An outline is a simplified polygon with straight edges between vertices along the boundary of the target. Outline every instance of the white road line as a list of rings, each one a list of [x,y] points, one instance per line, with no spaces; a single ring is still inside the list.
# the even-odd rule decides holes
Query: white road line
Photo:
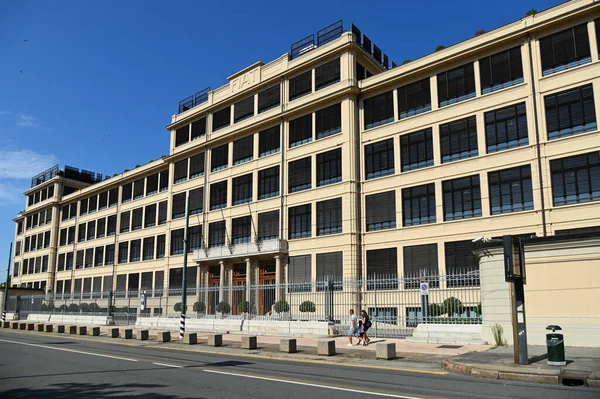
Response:
[[[152,363],[152,364],[160,366],[170,367],[175,368],[183,368],[183,366],[175,365],[160,363]]]
[[[0,342],[4,342],[9,343],[29,346],[42,348],[55,350],[69,352],[77,353],[86,355],[102,357],[128,361],[133,362],[138,362],[138,360],[134,359],[127,358],[107,355],[95,353],[80,351],[71,349],[59,348],[48,346],[43,345],[26,343],[22,342],[0,339]]]
[[[220,371],[212,370],[203,370],[204,372],[228,375],[250,378],[263,380],[280,382],[285,383],[308,386],[327,389],[334,390],[358,393],[356,389],[345,388],[325,385],[319,384],[315,384],[289,380],[265,377],[243,374]],[[424,399],[418,397],[389,394],[378,392],[371,392],[363,390],[359,393],[365,395],[379,396],[403,399]]]

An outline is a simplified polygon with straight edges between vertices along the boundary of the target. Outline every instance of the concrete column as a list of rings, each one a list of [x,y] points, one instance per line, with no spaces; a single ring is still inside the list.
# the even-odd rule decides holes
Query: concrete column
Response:
[[[246,299],[249,303],[250,301],[250,287],[252,282],[251,273],[251,262],[252,262],[250,258],[246,258],[245,260],[246,266]]]
[[[275,300],[276,302],[280,300],[281,298],[281,256],[279,255],[274,256],[276,263],[275,271],[276,269],[276,283]]]
[[[224,298],[224,293],[225,267],[225,263],[222,261],[219,262],[220,268],[220,277],[219,296],[219,301],[223,302]]]
[[[197,269],[196,284],[196,302],[200,302],[201,298],[200,297],[200,293],[201,279],[203,274],[202,271],[202,266],[198,265]]]

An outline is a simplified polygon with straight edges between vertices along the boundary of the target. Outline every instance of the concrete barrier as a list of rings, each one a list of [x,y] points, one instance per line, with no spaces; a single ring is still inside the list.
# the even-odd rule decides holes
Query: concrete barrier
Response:
[[[294,353],[297,352],[297,344],[296,339],[281,339],[280,342],[280,352],[290,353]]]
[[[184,344],[187,344],[192,345],[197,344],[197,334],[195,333],[185,333],[183,339]]]
[[[68,333],[74,335],[78,334],[77,333],[77,326],[75,325],[72,325],[68,326]]]
[[[19,325],[19,330],[26,330],[27,326],[27,323],[25,322],[20,322]]]
[[[36,331],[41,332],[45,331],[44,330],[45,325],[41,323],[37,323],[36,326]]]
[[[425,324],[421,323],[413,330],[413,336],[405,339],[409,342],[419,342],[441,344],[486,344],[482,339],[482,324]]]
[[[11,328],[14,329],[18,329],[19,327],[19,323],[18,321],[15,321],[11,322]]]
[[[27,320],[34,322],[54,323],[96,325],[112,325],[112,318],[108,316],[89,315],[79,314],[70,315],[58,313],[48,314],[35,314],[33,313],[28,315]]]
[[[149,338],[149,330],[145,329],[140,329],[142,330],[138,330],[136,334],[136,338],[139,340],[148,340]]]
[[[132,339],[133,337],[133,330],[128,328],[128,329],[123,330],[122,337],[122,338],[127,339]]]
[[[51,324],[45,324],[44,327],[44,331],[48,333],[54,332],[53,331],[53,325]]]
[[[34,331],[35,329],[35,323],[27,323],[27,325],[26,329],[29,331]]]
[[[107,334],[109,338],[118,338],[119,336],[119,328],[109,328]]]
[[[100,334],[100,327],[96,326],[94,326],[90,328],[90,335],[95,336],[99,336]]]
[[[2,323],[2,327],[5,328],[10,328],[10,322],[8,321],[3,321]]]
[[[255,336],[242,336],[241,343],[241,348],[250,350],[257,349],[257,337]]]
[[[333,340],[321,340],[319,341],[318,342],[318,355],[323,356],[332,356],[336,354],[335,345],[335,341]]]
[[[57,328],[57,333],[65,333],[66,329],[65,325],[58,325]]]
[[[391,360],[395,358],[396,356],[396,347],[395,343],[389,343],[383,342],[385,343],[377,343],[376,346],[376,358],[378,359]]]
[[[160,331],[158,334],[158,342],[162,342],[165,343],[170,341],[171,339],[171,335],[170,331]]]
[[[219,334],[208,335],[208,344],[209,346],[218,347],[222,346],[222,336],[223,335]]]
[[[77,329],[77,335],[87,335],[87,327],[85,326],[78,326]]]

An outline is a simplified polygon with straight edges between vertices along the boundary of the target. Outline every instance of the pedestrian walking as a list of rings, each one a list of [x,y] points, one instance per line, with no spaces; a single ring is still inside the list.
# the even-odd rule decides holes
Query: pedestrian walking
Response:
[[[367,332],[369,328],[370,328],[372,324],[370,320],[370,318],[368,314],[365,310],[361,310],[361,318],[362,324],[361,322],[363,332],[362,341],[364,346],[368,345],[370,342],[370,338],[368,338]]]
[[[353,338],[356,334],[358,329],[358,317],[354,314],[354,310],[350,308],[349,312],[350,316],[350,323],[348,332],[349,344],[346,345],[348,346],[353,346]],[[360,339],[359,342],[360,344]]]

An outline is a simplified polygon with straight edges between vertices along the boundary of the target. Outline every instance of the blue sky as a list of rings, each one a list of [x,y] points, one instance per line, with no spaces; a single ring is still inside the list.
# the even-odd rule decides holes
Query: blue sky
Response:
[[[180,100],[208,86],[216,88],[226,83],[226,77],[259,60],[266,63],[288,52],[291,44],[340,19],[348,26],[352,21],[397,63],[429,54],[440,44],[449,45],[471,37],[479,29],[489,30],[520,18],[530,9],[542,10],[558,3],[544,0],[488,2],[476,1],[380,2],[350,1],[257,2],[159,1],[57,1],[53,2],[20,0],[0,2],[0,281],[4,281],[9,244],[14,238],[14,216],[26,206],[23,191],[29,188],[31,177],[56,163],[73,166],[111,175],[168,153],[168,134],[165,129]]]

